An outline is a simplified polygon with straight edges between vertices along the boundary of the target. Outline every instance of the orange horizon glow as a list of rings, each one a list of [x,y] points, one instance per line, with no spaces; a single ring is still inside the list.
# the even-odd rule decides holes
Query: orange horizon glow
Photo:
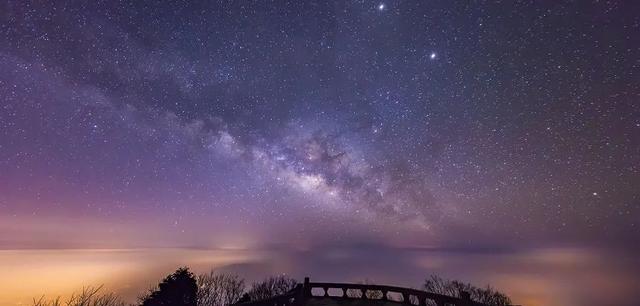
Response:
[[[196,274],[212,269],[236,272],[250,280],[255,280],[271,274],[286,273],[296,277],[314,276],[314,271],[300,271],[290,264],[291,257],[283,257],[273,252],[266,251],[222,249],[213,250],[164,248],[160,249],[88,249],[44,250],[0,250],[0,288],[4,289],[0,294],[0,305],[29,305],[34,299],[62,297],[62,301],[87,286],[103,286],[103,292],[114,292],[128,302],[134,302],[138,296],[176,268],[180,266],[189,266]],[[633,276],[612,267],[596,267],[604,263],[590,251],[578,249],[544,249],[517,254],[496,256],[441,253],[427,253],[416,258],[416,269],[423,272],[425,276],[438,271],[442,275],[455,277],[482,286],[488,283],[511,296],[517,304],[532,306],[573,304],[577,301],[572,297],[588,295],[583,289],[596,285],[622,297],[635,288],[631,283]],[[356,282],[365,278],[372,280],[381,279],[381,275],[341,275],[337,274],[330,281]],[[263,271],[244,276],[242,266],[263,266]],[[386,284],[416,287],[402,278],[396,282],[381,281]],[[448,269],[453,266],[468,269],[466,273]],[[620,286],[620,279],[629,281],[626,286]],[[506,267],[496,269],[502,263]]]

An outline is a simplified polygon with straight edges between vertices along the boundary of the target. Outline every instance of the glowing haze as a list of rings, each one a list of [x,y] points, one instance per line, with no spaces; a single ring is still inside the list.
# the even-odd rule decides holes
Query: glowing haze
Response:
[[[280,272],[347,282],[370,277],[379,282],[416,286],[431,272],[501,287],[521,304],[579,305],[611,295],[639,298],[638,255],[640,191],[639,22],[634,10],[621,2],[457,4],[446,1],[332,1],[169,3],[142,2],[33,4],[11,1],[0,5],[0,233],[0,272],[3,280],[19,278],[23,285],[16,295],[0,294],[0,304],[22,303],[28,294],[64,294],[86,283],[104,283],[128,297],[177,265],[187,264],[203,270],[211,266],[242,272],[249,278]],[[368,272],[366,266],[388,263],[396,266]],[[69,274],[64,282],[55,280],[59,274]],[[577,278],[584,281],[568,284],[564,281]]]

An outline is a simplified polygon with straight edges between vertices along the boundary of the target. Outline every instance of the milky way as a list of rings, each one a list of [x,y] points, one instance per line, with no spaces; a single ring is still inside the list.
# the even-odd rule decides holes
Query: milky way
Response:
[[[389,244],[491,249],[568,245],[629,248],[626,243],[640,239],[640,63],[638,7],[630,2],[524,3],[495,3],[455,4],[448,1],[331,1],[171,3],[79,3],[33,4],[11,1],[0,5],[0,216],[0,247],[95,247],[265,245]],[[69,232],[66,226],[84,230]]]

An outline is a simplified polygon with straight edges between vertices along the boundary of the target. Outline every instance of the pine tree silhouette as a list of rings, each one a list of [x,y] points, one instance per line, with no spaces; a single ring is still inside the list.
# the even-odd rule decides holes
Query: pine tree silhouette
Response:
[[[141,306],[197,306],[197,284],[194,275],[186,268],[180,268],[175,272],[168,276],[159,284],[157,289],[150,292],[147,296],[142,298]]]

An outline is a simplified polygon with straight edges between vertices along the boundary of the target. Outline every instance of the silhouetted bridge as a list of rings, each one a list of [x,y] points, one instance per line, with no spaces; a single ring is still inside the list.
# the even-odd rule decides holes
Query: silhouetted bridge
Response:
[[[242,306],[312,306],[338,305],[345,306],[383,305],[444,306],[487,306],[471,300],[468,292],[461,292],[459,298],[414,289],[391,286],[360,284],[338,283],[310,282],[306,277],[304,283],[298,285],[288,293],[265,300],[241,303]]]

